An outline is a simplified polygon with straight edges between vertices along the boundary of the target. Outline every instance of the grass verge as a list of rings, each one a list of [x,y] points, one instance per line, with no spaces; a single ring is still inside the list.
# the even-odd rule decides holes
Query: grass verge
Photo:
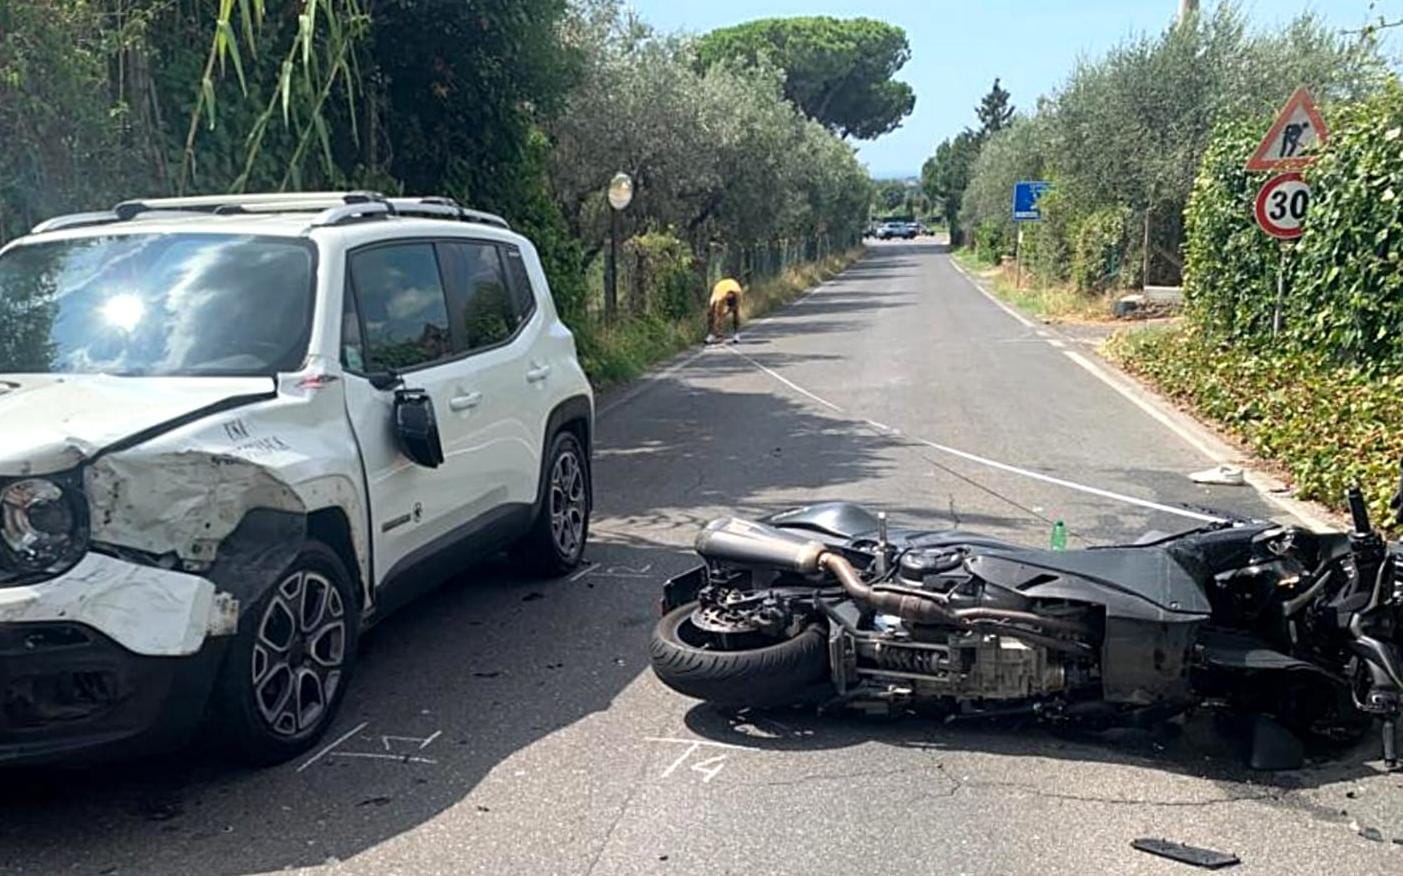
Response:
[[[596,389],[605,389],[635,378],[653,366],[702,341],[707,330],[705,313],[699,313],[680,320],[671,320],[651,315],[628,317],[608,326],[593,318],[572,325],[582,365]],[[794,299],[808,289],[833,277],[861,258],[865,251],[860,247],[819,261],[793,266],[776,277],[756,282],[747,288],[742,305],[742,324]]]
[[[1320,355],[1250,348],[1209,339],[1191,325],[1131,329],[1115,334],[1103,349],[1118,364],[1237,438],[1260,458],[1279,465],[1294,483],[1298,497],[1319,501],[1338,511],[1343,510],[1345,491],[1356,483],[1363,487],[1374,522],[1395,530],[1388,502],[1398,483],[1398,467],[1403,448],[1403,373],[1379,376],[1331,363]]]
[[[1113,320],[1111,307],[1113,298],[1109,296],[1089,296],[1079,292],[1067,284],[1044,285],[1027,275],[1023,277],[1024,286],[1016,286],[1016,270],[1010,265],[993,266],[981,260],[969,250],[957,250],[952,255],[966,271],[987,281],[998,298],[1023,312],[1046,322],[1107,322]]]

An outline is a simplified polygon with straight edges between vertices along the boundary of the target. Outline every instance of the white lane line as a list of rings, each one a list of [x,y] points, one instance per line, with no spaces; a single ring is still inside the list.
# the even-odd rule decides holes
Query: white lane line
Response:
[[[731,346],[727,346],[726,348],[758,369],[795,391],[838,413],[844,413],[843,409],[837,405],[813,393],[765,366],[754,359]]]
[[[368,721],[364,721],[322,749],[315,755],[297,768],[296,772],[300,773],[305,770],[324,757],[335,748],[362,730],[368,725]]]
[[[1216,449],[1206,443],[1192,430],[1184,426],[1149,400],[1137,393],[1133,387],[1076,352],[1064,351],[1065,355],[1168,429],[1211,462],[1240,464],[1239,458],[1231,448]],[[1294,518],[1316,533],[1338,531],[1340,525],[1320,515],[1308,503],[1277,494],[1270,480],[1250,470],[1245,470],[1246,482],[1263,500]]]
[[[1054,339],[1049,339],[1048,343],[1055,348],[1064,349],[1066,345],[1062,341]]]
[[[1201,513],[1070,481],[994,460],[911,435],[905,435],[909,439],[932,449],[988,467],[1107,499],[1204,522],[1220,522],[1226,518]],[[735,354],[745,359],[758,369],[795,391],[839,413],[846,413],[843,409],[757,362],[752,358],[734,349]],[[900,431],[875,421],[864,419],[862,422],[882,433],[904,435]]]
[[[619,407],[643,394],[654,386],[657,382],[678,372],[687,367],[709,351],[709,346],[702,346],[661,371],[653,372],[638,378],[634,385],[622,391],[621,394],[596,410],[596,419],[602,419]],[[817,285],[786,305],[776,309],[763,318],[747,323],[747,332],[759,328],[787,309],[801,305],[809,299],[837,281],[840,275]]]
[[[949,264],[968,281],[975,290],[1025,327],[1030,328],[1034,326],[1033,322],[988,292],[951,256],[948,260]]]
[[[915,436],[907,436],[912,440],[931,448],[978,464],[1092,495],[1204,522],[1223,522],[1226,518],[1196,512],[1074,482],[993,460],[943,445]]]
[[[596,419],[602,419],[624,404],[635,399],[657,384],[661,380],[674,374],[690,365],[697,359],[708,351],[708,347],[702,347],[661,371],[651,373],[640,378],[634,385],[606,404],[596,410]]]

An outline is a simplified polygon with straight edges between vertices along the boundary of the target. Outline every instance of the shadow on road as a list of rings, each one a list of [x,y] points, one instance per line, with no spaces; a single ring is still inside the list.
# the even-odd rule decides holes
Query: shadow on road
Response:
[[[501,761],[552,732],[608,707],[644,666],[658,578],[685,565],[655,547],[616,545],[591,548],[591,555],[602,567],[657,570],[645,577],[586,577],[545,582],[519,580],[501,564],[475,569],[393,616],[371,633],[343,711],[326,741],[362,728],[300,772],[311,757],[258,772],[230,767],[199,751],[85,772],[50,771],[9,774],[0,785],[0,871],[36,873],[244,874],[341,861],[423,824],[462,800]]]
[[[1292,790],[1318,787],[1377,775],[1364,761],[1377,757],[1377,737],[1372,734],[1356,745],[1316,751],[1305,769],[1275,773],[1249,770],[1244,764],[1242,740],[1224,727],[1217,716],[1202,714],[1152,730],[1118,729],[1095,734],[1054,731],[1030,718],[981,719],[948,723],[922,716],[865,717],[850,712],[819,716],[812,708],[781,711],[728,710],[700,702],[687,711],[685,723],[693,733],[713,741],[775,751],[836,750],[874,742],[903,749],[916,748],[940,752],[966,752],[1139,767],[1212,781],[1230,793],[1252,786]]]
[[[597,529],[586,557],[596,565],[578,577],[545,582],[523,580],[503,561],[468,570],[372,630],[339,719],[325,741],[343,740],[323,755],[260,771],[236,769],[198,751],[84,772],[43,771],[8,774],[0,787],[0,872],[188,874],[194,872],[232,876],[344,860],[422,826],[461,802],[502,762],[565,728],[606,709],[644,670],[660,581],[694,562],[666,544],[687,545],[700,525],[723,510],[759,514],[798,503],[777,498],[777,491],[814,499],[839,495],[851,485],[880,480],[892,472],[883,454],[894,442],[878,436],[858,437],[802,404],[765,392],[727,391],[664,377],[621,418],[602,418],[596,463]],[[706,363],[706,378],[721,374],[739,357],[717,356]]]

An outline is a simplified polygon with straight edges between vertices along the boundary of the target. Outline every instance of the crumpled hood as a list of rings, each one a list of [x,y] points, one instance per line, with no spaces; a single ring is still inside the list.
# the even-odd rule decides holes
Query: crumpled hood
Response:
[[[178,420],[206,408],[243,397],[270,396],[277,389],[271,377],[117,377],[100,375],[0,375],[0,477],[51,473],[72,468],[99,451],[126,438]]]

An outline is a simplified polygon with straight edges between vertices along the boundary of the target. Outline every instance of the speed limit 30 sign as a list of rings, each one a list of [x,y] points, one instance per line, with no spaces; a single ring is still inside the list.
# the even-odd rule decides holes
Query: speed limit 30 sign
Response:
[[[1256,197],[1255,206],[1256,221],[1267,234],[1280,239],[1294,239],[1300,237],[1310,201],[1311,189],[1299,173],[1289,172],[1274,177],[1265,183]]]

